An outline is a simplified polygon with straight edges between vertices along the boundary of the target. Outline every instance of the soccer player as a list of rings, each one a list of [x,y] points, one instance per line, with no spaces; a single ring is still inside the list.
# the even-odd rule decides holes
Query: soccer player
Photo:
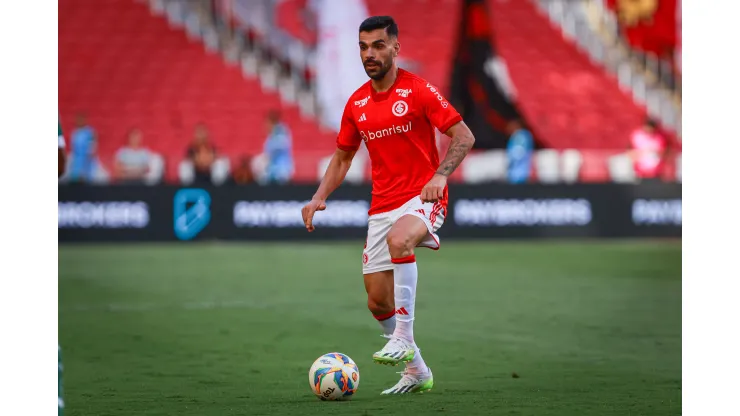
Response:
[[[372,165],[372,199],[369,213],[367,238],[362,258],[364,281],[368,297],[368,308],[379,322],[388,341],[384,347],[372,356],[376,363],[395,365],[407,363],[399,382],[381,394],[401,394],[428,391],[434,386],[432,372],[425,363],[415,342],[413,329],[418,271],[414,251],[415,247],[426,247],[436,250],[440,247],[437,232],[443,223],[447,212],[447,178],[456,169],[473,145],[474,137],[458,113],[440,93],[437,88],[418,76],[397,67],[395,60],[400,51],[398,26],[390,16],[374,16],[365,20],[359,27],[360,57],[370,80],[353,93],[345,107],[337,140],[337,147],[320,185],[312,200],[301,210],[307,231],[314,231],[312,220],[315,212],[326,209],[326,199],[341,184],[360,145],[364,140]],[[444,159],[440,164],[435,138],[435,128],[453,138]]]

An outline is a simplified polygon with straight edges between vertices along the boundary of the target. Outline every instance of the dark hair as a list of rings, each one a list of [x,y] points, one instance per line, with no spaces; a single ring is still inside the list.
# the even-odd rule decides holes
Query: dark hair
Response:
[[[657,129],[659,124],[656,120],[650,117],[647,117],[644,124],[654,129]]]
[[[373,31],[379,29],[384,29],[389,36],[394,37],[398,37],[399,31],[397,24],[391,16],[373,16],[364,20],[361,24],[359,28],[359,32],[368,32]]]

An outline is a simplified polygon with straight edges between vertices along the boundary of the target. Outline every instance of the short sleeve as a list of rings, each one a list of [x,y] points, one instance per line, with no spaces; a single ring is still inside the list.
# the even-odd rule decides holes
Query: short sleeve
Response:
[[[351,102],[351,98],[347,103],[345,107],[341,121],[340,131],[337,137],[337,147],[342,150],[351,152],[352,151],[356,151],[359,147],[362,140],[357,129],[352,116],[350,104]]]
[[[421,84],[421,92],[420,96],[422,105],[425,111],[426,116],[437,129],[443,133],[445,133],[454,125],[463,120],[462,117],[446,99],[435,86],[429,83]]]

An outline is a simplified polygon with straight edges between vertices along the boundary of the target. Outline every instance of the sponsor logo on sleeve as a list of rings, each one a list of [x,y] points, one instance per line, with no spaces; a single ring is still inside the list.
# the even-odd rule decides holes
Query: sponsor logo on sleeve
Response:
[[[432,92],[440,103],[443,108],[447,108],[449,104],[439,92],[436,87],[429,83],[426,84],[426,85],[428,89]]]

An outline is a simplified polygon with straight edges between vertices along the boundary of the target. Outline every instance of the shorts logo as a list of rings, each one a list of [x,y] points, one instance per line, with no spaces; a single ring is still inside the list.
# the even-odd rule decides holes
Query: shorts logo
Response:
[[[181,240],[190,240],[194,238],[209,224],[211,216],[210,208],[211,198],[208,192],[202,189],[181,189],[176,194],[174,198],[174,229],[176,237]]]
[[[407,103],[403,100],[399,100],[393,104],[392,110],[393,114],[399,117],[403,116],[404,115],[408,112],[409,107]]]
[[[417,209],[416,211],[422,214],[422,216],[425,216],[425,212],[424,209]]]
[[[363,264],[367,264],[369,260],[368,255],[365,253],[363,253]]]

